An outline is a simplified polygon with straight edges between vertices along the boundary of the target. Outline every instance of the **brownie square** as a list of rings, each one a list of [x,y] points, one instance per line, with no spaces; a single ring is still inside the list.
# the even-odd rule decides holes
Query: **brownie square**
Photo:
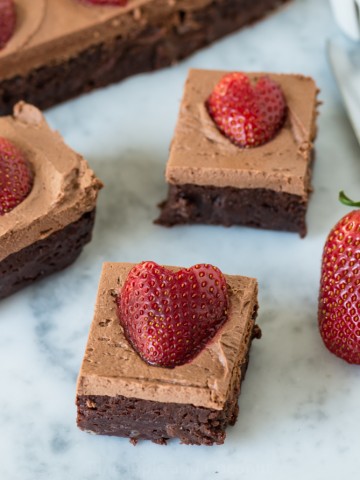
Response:
[[[169,438],[178,438],[182,443],[211,445],[224,443],[226,426],[235,424],[238,413],[238,397],[247,367],[251,342],[254,336],[259,336],[259,330],[255,323],[257,312],[257,281],[251,278],[226,275],[230,303],[228,319],[213,339],[190,363],[170,369],[152,366],[143,361],[128,342],[116,314],[116,306],[114,296],[122,286],[133,264],[123,263],[105,263],[102,270],[95,310],[84,357],[78,379],[76,399],[77,407],[77,424],[81,429],[98,434],[113,435],[130,438],[134,443],[141,438],[164,444]]]
[[[250,78],[255,79],[262,75],[267,75],[281,86],[287,103],[287,117],[284,125],[272,140],[256,148],[241,148],[235,145],[220,132],[208,113],[205,104],[214,87],[227,72],[202,70],[191,70],[186,83],[177,125],[171,145],[169,158],[166,169],[166,179],[169,184],[168,199],[161,205],[162,211],[157,223],[168,226],[185,223],[203,223],[229,225],[244,225],[263,228],[298,232],[303,237],[306,233],[305,215],[311,190],[310,182],[313,156],[313,142],[316,136],[317,96],[318,90],[312,78],[293,74],[249,73]]]
[[[23,202],[0,218],[0,300],[36,280],[62,269],[71,264],[81,252],[84,245],[90,241],[94,223],[96,203],[98,192],[102,185],[88,166],[84,158],[66,146],[59,134],[50,129],[40,111],[31,105],[21,102],[15,106],[13,115],[0,118],[0,136],[5,137],[20,149],[28,160],[34,177],[33,188]]]

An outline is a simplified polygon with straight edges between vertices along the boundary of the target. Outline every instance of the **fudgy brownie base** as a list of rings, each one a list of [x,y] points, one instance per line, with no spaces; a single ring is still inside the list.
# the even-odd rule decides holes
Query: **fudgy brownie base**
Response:
[[[159,206],[162,210],[160,216],[155,223],[165,226],[171,226],[179,224],[211,224],[228,226],[235,225],[241,225],[258,228],[298,232],[302,238],[306,235],[306,227],[305,218],[307,207],[307,203],[302,197],[284,192],[277,192],[266,189],[240,189],[228,187],[201,186],[189,184],[183,185],[169,185],[168,199]]]
[[[166,403],[143,400],[134,398],[84,395],[77,397],[78,416],[76,421],[81,429],[98,434],[127,437],[134,443],[141,439],[150,440],[159,444],[165,444],[168,439],[177,438],[184,444],[204,445],[223,444],[225,439],[225,430],[228,425],[234,425],[238,415],[238,396],[240,392],[240,375],[238,375],[236,384],[223,410],[209,409],[186,404]],[[248,360],[241,367],[241,380],[245,374]]]
[[[76,57],[61,63],[55,61],[51,64],[35,69],[25,76],[20,76],[0,81],[0,114],[11,113],[13,105],[20,100],[24,100],[41,108],[47,108],[55,104],[138,73],[147,72],[171,65],[219,38],[245,25],[255,22],[273,9],[289,0],[215,0],[205,7],[186,12],[182,10],[163,21],[147,25],[138,32],[137,36],[128,40],[118,37],[109,43],[102,43],[85,50]]]
[[[10,295],[15,292],[41,278],[63,269],[73,263],[80,254],[84,245],[90,241],[95,217],[95,209],[84,214],[79,220],[52,234],[46,238],[38,241],[27,247],[17,252],[10,255],[0,262],[0,299]]]
[[[188,404],[166,403],[119,396],[114,397],[91,395],[78,395],[76,400],[77,408],[77,425],[83,430],[97,434],[124,437],[128,437],[132,443],[136,444],[138,440],[149,440],[159,444],[165,444],[170,438],[178,438],[183,444],[204,445],[223,444],[226,436],[225,430],[228,425],[235,425],[239,411],[238,400],[242,382],[245,378],[249,357],[249,352],[253,338],[261,338],[261,329],[255,324],[249,337],[248,352],[243,362],[236,367],[232,389],[223,410],[218,410],[195,406]],[[257,315],[257,305],[253,313],[254,322]]]

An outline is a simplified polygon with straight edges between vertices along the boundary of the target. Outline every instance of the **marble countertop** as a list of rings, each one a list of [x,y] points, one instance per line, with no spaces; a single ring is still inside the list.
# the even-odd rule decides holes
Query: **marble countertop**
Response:
[[[101,193],[93,241],[73,266],[1,302],[0,307],[0,479],[5,480],[73,479],[182,480],[262,478],[320,480],[359,476],[360,367],[351,366],[331,355],[322,344],[317,327],[317,302],[322,246],[331,227],[347,210],[337,202],[337,192],[344,187],[350,196],[359,197],[360,150],[347,118],[326,58],[326,40],[338,32],[326,0],[296,0],[261,23],[233,35],[198,53],[179,65],[153,74],[142,75],[54,108],[46,113],[51,125],[60,131],[69,144],[84,155],[107,186]],[[263,331],[263,339],[254,343],[249,369],[240,400],[240,415],[236,426],[228,429],[228,437],[224,446],[206,447],[184,446],[175,441],[164,447],[145,442],[134,447],[125,439],[92,436],[78,430],[75,424],[75,385],[91,319],[102,261],[138,261],[150,259],[166,264],[190,265],[199,262],[211,262],[226,272],[258,277],[260,285],[260,306],[259,323]],[[157,215],[156,205],[167,195],[163,174],[187,70],[190,66],[216,69],[298,72],[313,76],[320,85],[322,102],[313,183],[314,189],[308,214],[308,236],[302,240],[295,234],[236,228],[198,226],[164,229],[151,223]]]

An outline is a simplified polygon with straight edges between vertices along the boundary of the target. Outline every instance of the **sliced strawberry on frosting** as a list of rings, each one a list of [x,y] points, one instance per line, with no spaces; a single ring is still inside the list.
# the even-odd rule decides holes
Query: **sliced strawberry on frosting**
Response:
[[[24,153],[20,149],[7,139],[0,137],[0,215],[4,215],[12,210],[26,198],[32,189],[33,181],[33,177],[29,163],[25,157]]]
[[[171,368],[188,362],[198,354],[213,337],[227,318],[228,302],[228,295],[225,277],[218,268],[207,264],[202,264],[180,270],[175,272],[153,262],[148,261],[139,264],[132,268],[117,298],[118,314],[122,326],[129,341],[141,357],[149,364]]]
[[[284,123],[286,111],[286,102],[280,86],[267,76],[261,76],[254,83],[245,73],[231,73],[224,76],[216,86],[210,95],[206,103],[208,111],[219,130],[232,142],[240,147],[257,147],[267,142],[273,138]]]

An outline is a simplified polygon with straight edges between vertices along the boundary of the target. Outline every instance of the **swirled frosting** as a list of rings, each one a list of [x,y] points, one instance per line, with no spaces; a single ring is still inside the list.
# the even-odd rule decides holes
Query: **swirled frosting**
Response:
[[[34,174],[34,185],[28,197],[20,204],[10,212],[1,217],[0,224],[0,261],[9,255],[16,252],[78,220],[83,214],[94,209],[98,192],[102,185],[88,166],[84,158],[66,146],[58,133],[51,130],[40,111],[31,105],[20,102],[15,106],[13,116],[0,117],[0,135],[10,140],[23,151],[30,164]]]
[[[161,402],[190,404],[220,410],[224,407],[229,392],[239,373],[238,364],[245,362],[254,323],[252,316],[254,308],[257,304],[257,281],[246,277],[225,275],[229,293],[230,306],[228,319],[210,343],[189,363],[172,369],[151,366],[142,360],[127,341],[117,317],[114,292],[121,288],[133,264],[123,263],[105,263],[102,270],[94,316],[82,365],[78,378],[77,395],[90,395],[123,396]]]
[[[250,77],[255,79],[261,75],[268,75],[282,87],[287,103],[287,119],[284,126],[272,140],[258,147],[250,149],[237,147],[219,131],[207,111],[205,103],[214,87],[226,72],[202,70],[191,70],[187,80],[175,134],[172,143],[165,177],[170,184],[193,184],[207,186],[245,188],[264,188],[307,197],[310,189],[310,167],[312,159],[313,142],[316,135],[317,97],[318,90],[313,79],[302,75],[249,73]]]

